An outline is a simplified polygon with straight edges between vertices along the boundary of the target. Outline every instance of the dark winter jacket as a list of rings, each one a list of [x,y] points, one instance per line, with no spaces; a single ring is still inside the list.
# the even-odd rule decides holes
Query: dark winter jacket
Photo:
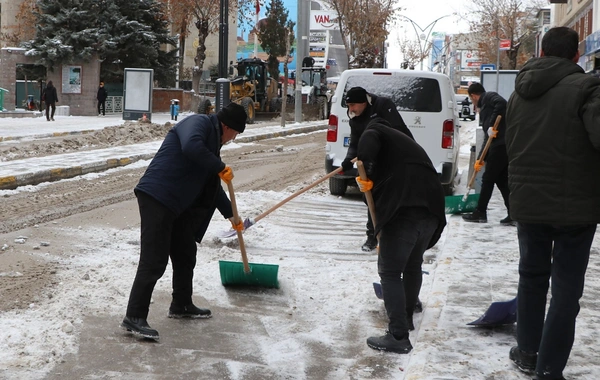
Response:
[[[485,133],[484,134],[483,147],[486,143],[488,138],[488,129],[494,126],[494,124],[498,115],[502,117],[498,127],[497,128],[498,133],[491,143],[490,146],[491,151],[497,147],[505,145],[506,117],[506,109],[507,101],[496,92],[485,92],[480,97],[477,106],[479,110],[479,123]],[[483,149],[480,151],[479,158],[483,150]]]
[[[414,137],[406,125],[392,100],[388,98],[369,94],[371,99],[363,113],[359,116],[350,119],[349,124],[351,131],[349,147],[347,152],[346,159],[352,159],[357,157],[357,148],[362,134],[371,120],[377,117],[380,117],[387,121],[392,127],[402,132],[414,140]]]
[[[52,84],[48,84],[42,93],[42,100],[47,104],[52,104],[58,102],[58,98],[56,89]]]
[[[97,100],[100,102],[104,102],[107,98],[108,97],[108,93],[104,86],[98,88],[97,96]]]
[[[368,176],[374,183],[372,193],[375,203],[376,224],[375,231],[376,236],[386,224],[405,208],[425,208],[438,219],[438,227],[428,246],[429,249],[437,242],[446,224],[444,194],[438,174],[424,149],[408,136],[392,128],[384,119],[376,118],[370,123],[360,139],[358,146],[358,159],[363,161]]]
[[[508,101],[506,141],[509,160],[510,213],[512,218],[520,222],[564,225],[595,224],[600,222],[600,79],[585,74],[581,67],[569,60],[556,57],[531,58],[519,73],[515,82],[515,91]]]
[[[210,216],[216,206],[226,219],[233,216],[231,205],[220,183],[218,173],[225,168],[225,164],[221,161],[220,154],[222,130],[216,115],[192,115],[181,121],[169,131],[161,146],[134,190],[141,191],[151,196],[174,212],[178,216],[183,212],[191,208],[201,208],[209,211]]]

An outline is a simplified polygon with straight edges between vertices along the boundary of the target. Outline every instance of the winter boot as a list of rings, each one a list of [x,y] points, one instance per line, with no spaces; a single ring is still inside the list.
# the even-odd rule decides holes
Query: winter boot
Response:
[[[420,313],[424,310],[423,309],[422,303],[419,298],[417,298],[417,301],[414,308],[414,313]]]
[[[513,226],[517,223],[515,221],[511,219],[510,215],[507,215],[504,219],[500,220],[500,224],[506,226]]]
[[[171,303],[168,314],[168,318],[177,318],[175,319],[184,318],[190,318],[194,319],[203,318],[211,318],[212,316],[211,311],[207,309],[203,309],[199,308],[192,304],[185,306],[181,307],[174,303]]]
[[[362,251],[369,252],[375,249],[376,249],[378,243],[376,238],[374,236],[370,235],[368,235],[367,239],[363,245],[362,246]]]
[[[146,338],[157,340],[159,340],[159,334],[157,330],[151,328],[148,324],[146,319],[134,317],[130,317],[126,316],[121,323],[121,327],[126,330],[136,335]]]
[[[518,346],[515,346],[510,349],[509,356],[510,360],[523,372],[530,375],[534,374],[537,362],[537,353],[528,353],[523,351],[518,348]]]
[[[462,217],[465,221],[469,222],[482,223],[487,223],[487,217],[486,212],[482,212],[478,210],[476,210],[472,213],[463,215]]]
[[[403,339],[398,339],[392,335],[388,330],[384,336],[376,337],[371,337],[367,339],[367,345],[372,348],[377,350],[384,351],[393,352],[401,354],[405,354],[410,352],[413,348],[408,338],[408,334]]]

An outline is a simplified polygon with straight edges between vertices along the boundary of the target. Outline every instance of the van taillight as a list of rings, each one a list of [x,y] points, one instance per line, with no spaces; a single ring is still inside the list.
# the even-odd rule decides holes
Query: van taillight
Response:
[[[336,115],[330,114],[329,119],[329,123],[327,133],[327,142],[336,142],[337,140],[338,124],[338,118]]]
[[[445,120],[443,124],[442,141],[441,146],[445,149],[452,149],[454,144],[453,138],[454,136],[454,124],[453,120],[448,119],[450,120]]]

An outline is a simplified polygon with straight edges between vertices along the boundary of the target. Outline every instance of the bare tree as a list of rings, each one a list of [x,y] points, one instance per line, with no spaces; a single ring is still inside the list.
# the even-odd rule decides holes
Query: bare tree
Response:
[[[397,41],[403,60],[401,67],[406,68],[414,69],[418,64],[428,57],[431,50],[432,45],[433,44],[429,43],[423,48],[420,42],[421,41],[417,41],[409,39],[404,35],[402,39],[398,34]]]
[[[337,20],[348,57],[350,67],[381,67],[383,63],[383,47],[388,35],[388,26],[394,21],[394,17],[398,9],[394,8],[396,2],[392,0],[325,0],[338,14]]]
[[[505,39],[510,41],[510,47],[501,53],[500,67],[507,69],[517,69],[533,55],[532,43],[536,28],[535,12],[543,5],[538,1],[516,0],[471,0],[472,6],[470,17],[473,21],[470,29],[482,37],[478,47],[480,55],[484,61],[493,62],[497,60],[499,41]]]

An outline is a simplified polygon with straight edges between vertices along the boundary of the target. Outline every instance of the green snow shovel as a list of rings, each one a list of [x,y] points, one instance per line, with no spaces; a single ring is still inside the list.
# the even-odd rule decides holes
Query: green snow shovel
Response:
[[[278,278],[277,280],[279,266],[270,264],[261,264],[249,263],[246,252],[242,232],[236,230],[240,247],[242,259],[243,263],[228,261],[219,261],[220,273],[222,285],[226,286],[241,285],[261,286],[271,288],[279,288]],[[233,185],[231,181],[227,183],[233,212],[234,223],[238,224],[241,220],[238,213],[235,197]]]
[[[461,196],[445,196],[445,214],[457,214],[471,212],[475,211],[479,200],[480,194],[469,194],[477,175],[478,171],[474,170],[467,185],[467,192]],[[484,159],[488,151],[494,137],[488,139],[480,157],[481,162],[484,162]],[[497,128],[501,120],[501,115],[498,115],[492,128],[493,132],[497,132]]]

